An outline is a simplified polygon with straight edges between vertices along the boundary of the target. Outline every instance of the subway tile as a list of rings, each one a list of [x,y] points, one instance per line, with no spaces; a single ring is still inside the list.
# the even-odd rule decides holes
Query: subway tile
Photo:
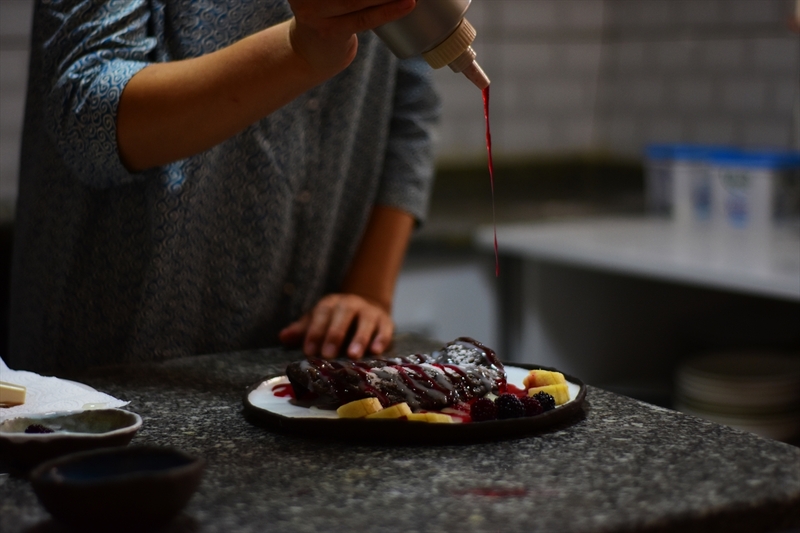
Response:
[[[619,148],[623,146],[637,146],[640,138],[639,131],[640,129],[635,116],[631,115],[616,115],[612,117],[607,117],[603,124],[597,126],[598,137],[603,143],[613,147]]]
[[[745,111],[756,112],[765,109],[766,83],[759,79],[730,79],[723,84],[722,91],[723,102],[727,109],[733,111]]]
[[[632,81],[632,103],[638,108],[644,108],[655,109],[659,108],[663,105],[665,98],[665,86],[662,79],[649,77]]]
[[[543,71],[550,68],[554,58],[556,45],[548,43],[526,43],[522,44],[512,43],[507,43],[502,46],[502,53],[504,69],[504,74],[510,77],[517,77],[521,75],[527,75],[536,76]]]
[[[562,25],[570,29],[593,30],[602,30],[603,22],[604,3],[596,0],[570,0],[558,2],[558,18]]]
[[[0,89],[4,94],[8,91],[24,91],[27,83],[28,59],[29,55],[27,51],[17,50],[0,50]]]
[[[785,23],[786,17],[790,11],[786,9],[787,2],[780,0],[727,0],[723,14],[732,22],[744,25],[749,25],[761,23],[776,23],[781,24]]]
[[[485,126],[483,114],[480,114],[467,116],[463,115],[451,117],[446,126],[451,129],[450,135],[456,140],[458,145],[472,149],[481,152],[485,150]]]
[[[725,9],[724,3],[728,0],[676,0],[677,21],[681,24],[692,25],[696,25],[700,24],[705,25],[715,24],[720,20],[722,11]]]
[[[22,125],[24,112],[25,96],[24,90],[4,90],[0,99],[0,131],[4,135],[10,134],[19,135],[22,130]]]
[[[488,28],[491,23],[488,14],[491,4],[488,2],[479,0],[471,3],[465,16],[477,31],[479,33],[483,30]]]
[[[576,107],[586,105],[589,96],[585,86],[578,82],[570,80],[558,79],[541,80],[532,90],[532,98],[535,106],[545,108],[565,110],[570,110]]]
[[[29,36],[31,31],[34,0],[2,0],[0,3],[0,36],[7,37],[20,37]]]
[[[787,148],[791,148],[792,128],[791,118],[784,118],[782,117],[771,120],[767,119],[756,119],[750,120],[743,126],[743,142],[745,146],[754,147],[764,147]]]
[[[633,41],[631,42],[624,42],[612,44],[607,46],[606,51],[613,58],[607,62],[623,72],[641,69],[649,66],[646,60],[646,44],[641,42]]]
[[[555,134],[559,141],[559,145],[562,149],[571,150],[588,149],[592,142],[594,135],[594,123],[593,118],[590,114],[589,116],[581,116],[571,117],[560,121],[555,124]]]
[[[469,108],[481,102],[481,97],[480,93],[474,85],[461,74],[452,72],[449,68],[445,67],[434,72],[434,84],[441,97],[443,109],[459,111]]]
[[[676,13],[674,0],[607,0],[605,4],[604,17],[609,26],[619,29],[631,28],[637,30],[644,26],[667,26],[675,20]]]
[[[609,110],[620,109],[630,109],[633,107],[635,95],[635,86],[631,79],[623,76],[624,77],[606,78],[599,83],[596,93],[596,98],[595,105],[603,109]]]
[[[685,39],[684,40],[660,42],[652,44],[656,61],[656,66],[667,69],[685,71],[694,68],[698,61],[697,56],[701,45],[697,41]]]
[[[510,31],[521,30],[528,31],[554,28],[558,26],[558,8],[562,0],[487,0],[494,3],[500,11],[502,28]]]
[[[18,136],[12,136],[0,135],[0,199],[12,199],[16,197],[18,185],[18,172],[20,141]]]
[[[768,82],[772,98],[770,98],[771,106],[767,106],[772,112],[791,114],[794,110],[796,106],[800,111],[800,82],[797,82],[795,77],[788,77],[788,79]]]
[[[706,109],[712,104],[712,83],[710,79],[696,78],[692,77],[674,82],[674,100],[680,111],[694,111]]]
[[[702,117],[698,120],[696,120],[693,129],[693,140],[698,143],[715,144],[734,144],[736,140],[736,121],[729,116],[720,116],[716,117]]]
[[[601,46],[600,42],[591,42],[587,43],[572,43],[553,46],[554,62],[558,69],[568,71],[572,73],[595,73],[599,70],[601,53]]]
[[[505,123],[503,129],[503,141],[502,145],[497,145],[500,149],[508,154],[523,154],[540,153],[548,151],[553,148],[553,136],[550,122],[541,119],[533,120],[527,120],[520,118],[514,118]]]
[[[716,71],[726,71],[735,70],[742,67],[744,63],[745,53],[745,42],[741,40],[735,40],[729,39],[718,41],[710,41],[698,44],[698,50],[702,54],[704,65]]]
[[[656,115],[648,117],[642,127],[644,142],[675,142],[681,140],[684,135],[683,119],[676,114],[671,116],[663,115]]]
[[[800,75],[800,37],[796,36],[782,38],[761,38],[753,41],[753,55],[754,67],[760,70],[769,70],[792,71]]]

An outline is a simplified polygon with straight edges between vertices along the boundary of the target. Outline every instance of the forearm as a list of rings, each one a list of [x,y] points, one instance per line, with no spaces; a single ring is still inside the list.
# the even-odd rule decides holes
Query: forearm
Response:
[[[132,77],[121,96],[117,120],[118,148],[122,159],[129,169],[136,171],[178,160],[210,148],[286,104],[300,94],[324,80],[326,76],[310,67],[306,61],[293,50],[289,35],[291,20],[252,35],[228,47],[204,56],[175,62],[151,64]]]
[[[261,31],[216,52],[187,60],[148,65],[131,78],[122,93],[117,114],[117,145],[121,159],[130,170],[140,170],[178,160],[210,148],[284,105],[302,93],[344,69],[355,57],[358,43],[356,33],[379,26],[409,13],[415,6],[415,0],[289,0],[295,17],[285,22]]]
[[[414,225],[414,218],[404,211],[384,206],[375,206],[363,238],[343,284],[342,292],[355,294],[371,300],[383,307],[387,312],[391,312],[394,291]]]

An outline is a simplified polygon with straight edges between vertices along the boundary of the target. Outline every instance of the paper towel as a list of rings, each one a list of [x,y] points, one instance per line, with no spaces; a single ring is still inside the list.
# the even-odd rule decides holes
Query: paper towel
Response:
[[[89,409],[114,408],[125,406],[128,402],[98,391],[84,384],[55,377],[42,376],[33,372],[10,370],[1,357],[0,360],[0,380],[26,387],[27,391],[25,403],[21,405],[7,408],[0,408],[0,421],[17,417],[58,412],[71,412]]]

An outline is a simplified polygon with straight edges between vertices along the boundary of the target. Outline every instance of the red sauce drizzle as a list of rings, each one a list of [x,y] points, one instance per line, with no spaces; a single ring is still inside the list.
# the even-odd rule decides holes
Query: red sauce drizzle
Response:
[[[520,398],[528,395],[526,389],[522,389],[510,383],[506,383],[506,388],[507,388],[506,392],[513,394]]]
[[[482,496],[492,498],[524,497],[528,493],[527,489],[523,487],[515,488],[482,487],[481,487],[478,487],[457,491],[456,492],[457,495],[467,495]]]
[[[490,86],[486,86],[482,91],[486,129],[486,141],[488,157],[488,166],[490,175],[490,179],[492,199],[492,208],[494,232],[494,247],[496,263],[496,277],[499,277],[500,272],[496,225],[495,204],[494,181],[494,171],[492,153],[492,146],[490,126],[489,106],[490,96]]]
[[[288,397],[293,398],[295,397],[294,390],[291,384],[280,384],[273,387],[272,391],[274,396],[279,397]]]

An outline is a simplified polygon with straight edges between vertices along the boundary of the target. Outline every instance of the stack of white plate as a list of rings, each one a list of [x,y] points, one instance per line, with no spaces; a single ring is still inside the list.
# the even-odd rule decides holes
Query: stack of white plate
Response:
[[[676,408],[680,411],[722,424],[748,431],[770,438],[783,441],[792,441],[800,436],[800,354],[750,353],[716,353],[701,356],[688,361],[680,366],[677,373]]]

